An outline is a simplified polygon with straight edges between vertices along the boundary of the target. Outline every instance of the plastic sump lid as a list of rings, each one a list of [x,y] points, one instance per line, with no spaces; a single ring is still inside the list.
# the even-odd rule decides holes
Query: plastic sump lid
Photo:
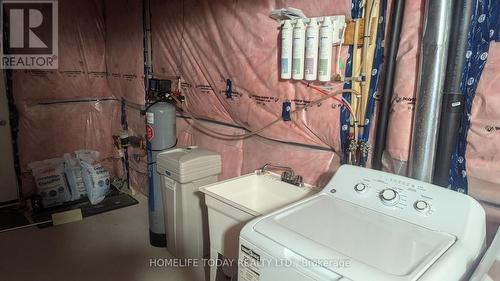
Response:
[[[221,170],[221,156],[217,153],[194,146],[189,147],[176,148],[160,153],[157,157],[157,172],[181,183],[184,183],[210,176],[220,174]]]

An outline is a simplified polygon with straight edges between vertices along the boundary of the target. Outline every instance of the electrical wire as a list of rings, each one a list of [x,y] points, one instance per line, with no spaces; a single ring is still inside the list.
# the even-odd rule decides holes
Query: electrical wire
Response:
[[[237,135],[231,134],[225,134],[214,130],[200,123],[200,120],[194,116],[184,104],[180,102],[178,98],[174,96],[171,96],[181,107],[187,114],[190,117],[194,120],[193,127],[213,137],[226,140],[238,140],[247,138],[258,134],[279,122],[283,119],[279,117],[273,121],[257,130],[248,133]],[[330,98],[340,95],[344,93],[351,93],[359,96],[359,92],[351,89],[343,89],[341,90],[335,91],[328,94],[321,98],[311,102],[303,107],[297,108],[291,111],[291,114],[296,114],[299,112],[304,111],[317,105]]]

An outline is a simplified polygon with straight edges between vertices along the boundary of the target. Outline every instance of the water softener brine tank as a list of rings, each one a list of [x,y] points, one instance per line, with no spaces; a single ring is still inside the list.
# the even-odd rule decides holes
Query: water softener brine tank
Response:
[[[167,250],[177,258],[188,259],[200,259],[209,255],[209,245],[207,212],[203,193],[198,190],[202,186],[217,182],[218,176],[221,172],[221,156],[217,153],[194,146],[190,147],[172,149],[159,154],[157,160],[157,173],[163,177],[163,192],[165,207],[165,215],[167,235]]]
[[[175,146],[176,142],[176,113],[175,106],[167,102],[162,101],[150,106],[146,113],[147,122],[146,129],[148,160],[149,196],[149,218],[150,244],[157,247],[166,247],[166,234],[164,216],[164,209],[162,195],[161,178],[156,172],[156,159],[158,154],[166,150]]]

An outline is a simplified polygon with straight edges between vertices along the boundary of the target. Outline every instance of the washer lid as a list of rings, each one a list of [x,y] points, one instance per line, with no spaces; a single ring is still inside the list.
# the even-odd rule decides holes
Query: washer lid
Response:
[[[261,220],[254,227],[255,231],[267,237],[293,252],[309,260],[315,261],[332,271],[354,280],[416,280],[449,248],[455,243],[456,237],[445,233],[431,230],[351,203],[328,195],[322,194],[301,204]],[[339,267],[338,260],[348,260],[351,266]]]

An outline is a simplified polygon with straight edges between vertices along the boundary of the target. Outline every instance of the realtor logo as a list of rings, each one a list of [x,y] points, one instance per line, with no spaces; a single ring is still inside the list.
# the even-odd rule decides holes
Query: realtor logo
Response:
[[[5,36],[2,40],[0,49],[1,53],[1,68],[6,69],[58,69],[58,17],[57,0],[4,0],[1,5],[2,13],[1,28]]]

